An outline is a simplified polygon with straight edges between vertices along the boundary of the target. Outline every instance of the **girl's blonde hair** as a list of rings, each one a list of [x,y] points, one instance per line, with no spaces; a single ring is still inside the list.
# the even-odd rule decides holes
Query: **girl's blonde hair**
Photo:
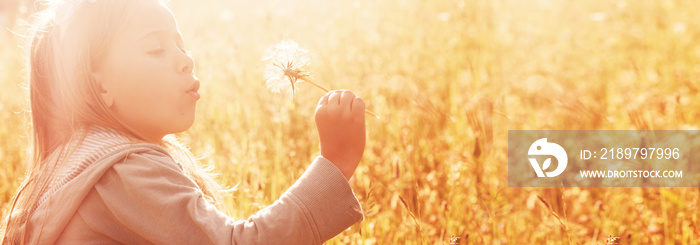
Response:
[[[43,1],[37,5],[42,10],[35,15],[29,33],[30,40],[28,61],[31,133],[31,153],[25,178],[12,202],[10,210],[0,229],[0,239],[2,244],[16,242],[15,234],[21,234],[23,242],[25,234],[20,231],[42,194],[48,187],[51,181],[51,173],[61,164],[46,162],[48,155],[57,150],[66,151],[65,147],[68,141],[78,137],[77,132],[92,125],[96,125],[113,129],[122,132],[136,143],[143,142],[132,134],[128,126],[119,122],[99,96],[100,88],[91,75],[91,71],[99,65],[114,37],[120,34],[126,26],[125,16],[134,9],[139,1],[156,1],[164,4],[159,0],[56,0]],[[208,200],[223,208],[222,195],[223,189],[214,179],[208,168],[203,167],[187,148],[171,135],[163,139],[160,143],[182,165],[184,172],[198,184]]]

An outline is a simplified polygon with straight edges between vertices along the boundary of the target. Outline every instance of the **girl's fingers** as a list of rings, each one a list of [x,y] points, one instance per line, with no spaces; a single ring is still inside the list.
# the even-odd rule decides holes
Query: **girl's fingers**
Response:
[[[351,108],[351,111],[354,113],[364,113],[365,109],[365,104],[363,100],[359,97],[355,97],[353,100]]]
[[[347,106],[348,109],[351,109],[351,105],[355,96],[351,91],[347,90],[343,90],[341,96],[340,103],[343,107]]]
[[[321,105],[327,105],[329,100],[329,95],[334,92],[332,91],[325,94],[325,95],[321,97],[318,104]]]
[[[337,105],[339,104],[342,91],[336,90],[335,91],[331,91],[331,94],[329,95],[328,104],[331,105]]]

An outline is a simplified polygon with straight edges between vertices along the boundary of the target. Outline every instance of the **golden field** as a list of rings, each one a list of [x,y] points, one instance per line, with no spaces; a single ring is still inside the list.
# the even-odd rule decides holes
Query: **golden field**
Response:
[[[292,38],[313,54],[311,65],[316,80],[327,87],[350,89],[365,100],[367,107],[382,118],[367,118],[368,139],[365,154],[351,184],[365,211],[365,220],[328,242],[334,244],[449,244],[452,237],[461,237],[461,244],[604,244],[607,237],[622,237],[622,244],[699,244],[700,236],[700,188],[511,188],[507,182],[507,130],[535,129],[697,129],[700,116],[700,100],[696,100],[700,82],[700,4],[692,0],[664,1],[560,1],[470,0],[448,1],[390,0],[323,1],[319,0],[276,1],[173,0],[171,4],[187,46],[192,52],[202,87],[195,125],[182,135],[202,161],[214,165],[221,182],[238,188],[226,198],[231,215],[243,218],[272,203],[298,178],[319,151],[313,113],[322,91],[305,83],[294,98],[286,94],[273,94],[264,86],[262,57],[267,48],[283,39]],[[4,216],[24,170],[27,144],[25,58],[23,38],[4,29],[0,34],[0,163],[0,215]],[[14,27],[21,35],[22,25]]]

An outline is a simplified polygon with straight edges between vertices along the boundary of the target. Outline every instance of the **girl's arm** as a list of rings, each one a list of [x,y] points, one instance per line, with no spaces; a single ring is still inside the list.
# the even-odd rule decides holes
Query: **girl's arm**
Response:
[[[226,216],[203,198],[201,192],[194,182],[186,176],[172,158],[158,151],[130,155],[124,162],[116,164],[106,173],[85,200],[78,212],[80,218],[94,233],[128,244],[154,243],[159,244],[320,244],[338,234],[363,218],[360,206],[343,174],[329,161],[322,157],[316,158],[300,179],[274,203],[245,220],[237,220]]]

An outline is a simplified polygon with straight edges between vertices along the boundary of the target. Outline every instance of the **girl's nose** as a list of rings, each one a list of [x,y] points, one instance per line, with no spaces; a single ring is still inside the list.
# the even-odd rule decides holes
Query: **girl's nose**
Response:
[[[192,57],[188,54],[183,54],[183,56],[182,60],[181,60],[178,68],[179,72],[187,74],[189,74],[193,73],[194,66],[194,62]]]

